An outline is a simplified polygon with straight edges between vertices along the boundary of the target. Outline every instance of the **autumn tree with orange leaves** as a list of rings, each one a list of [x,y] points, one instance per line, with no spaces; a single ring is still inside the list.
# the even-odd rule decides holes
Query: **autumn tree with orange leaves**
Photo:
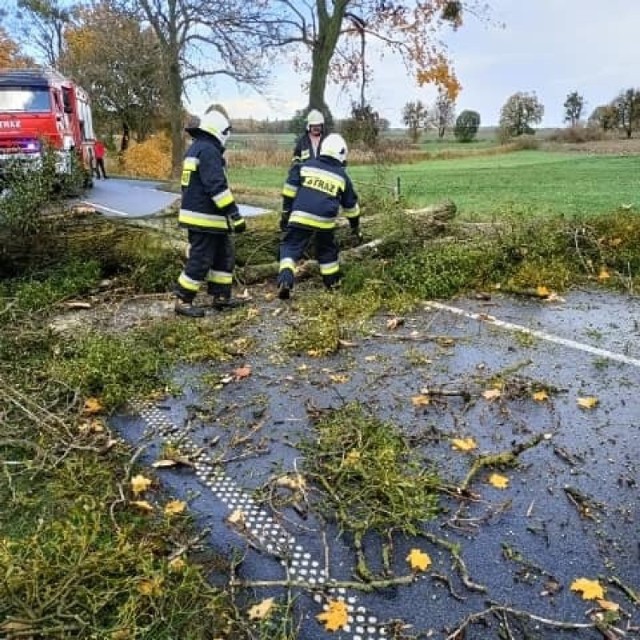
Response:
[[[32,66],[35,63],[29,57],[21,54],[18,44],[12,39],[2,27],[0,27],[0,70],[12,68],[24,68]]]
[[[335,0],[331,3],[321,0],[304,3],[293,0],[271,0],[270,4],[280,15],[279,35],[281,46],[299,46],[295,61],[297,69],[310,71],[308,108],[320,109],[326,116],[330,113],[324,99],[328,79],[347,84],[364,75],[364,53],[363,38],[381,43],[385,51],[399,54],[420,85],[431,83],[443,88],[452,100],[458,95],[460,85],[439,35],[444,27],[448,25],[456,29],[462,25],[464,16],[469,12],[482,17],[486,12],[484,6],[474,0],[418,0],[399,2],[384,0]],[[306,61],[303,50],[310,52],[310,62]]]

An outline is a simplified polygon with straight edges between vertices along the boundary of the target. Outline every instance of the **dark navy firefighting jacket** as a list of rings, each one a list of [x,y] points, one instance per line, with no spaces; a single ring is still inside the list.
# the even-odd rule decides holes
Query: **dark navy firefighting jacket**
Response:
[[[246,224],[240,215],[232,193],[228,185],[226,174],[226,162],[223,156],[224,150],[219,141],[214,137],[204,133],[199,133],[185,155],[181,180],[182,198],[178,219],[180,227],[211,233],[227,233],[233,231],[235,227]]]
[[[316,158],[322,142],[326,136],[323,134],[320,139],[317,149],[315,151],[308,132],[305,132],[297,141],[295,146],[291,163],[286,181],[283,187],[282,195],[286,198],[294,197],[295,193],[295,187],[293,186],[299,178],[300,167],[309,160]]]
[[[357,226],[360,214],[357,195],[354,189],[353,184],[342,163],[335,159],[324,155],[308,161],[300,167],[299,176],[293,178],[291,186],[295,194],[291,214],[288,221],[290,225],[318,230],[330,230],[334,228],[340,207],[352,226]]]

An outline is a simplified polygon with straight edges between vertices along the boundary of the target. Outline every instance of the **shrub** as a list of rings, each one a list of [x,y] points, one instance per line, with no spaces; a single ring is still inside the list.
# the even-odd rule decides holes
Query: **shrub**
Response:
[[[468,110],[464,110],[458,117],[455,124],[454,135],[459,142],[469,142],[473,140],[477,134],[481,121],[479,112]]]
[[[125,151],[122,157],[123,170],[127,176],[161,179],[169,179],[171,172],[171,146],[170,141],[165,134],[158,134],[141,143],[134,144]]]

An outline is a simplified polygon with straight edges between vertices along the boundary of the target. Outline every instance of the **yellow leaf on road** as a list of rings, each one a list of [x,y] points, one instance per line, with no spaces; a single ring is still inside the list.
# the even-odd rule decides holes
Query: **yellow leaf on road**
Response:
[[[414,407],[419,407],[428,406],[431,402],[429,396],[424,394],[419,394],[411,398],[411,401]]]
[[[575,580],[570,586],[570,590],[578,592],[582,592],[582,598],[586,600],[603,599],[604,597],[604,589],[597,580],[592,580],[585,578],[580,578]]]
[[[294,473],[292,474],[287,474],[277,478],[276,482],[276,486],[281,487],[287,488],[293,491],[302,491],[307,489],[306,481],[303,475],[298,473]]]
[[[463,439],[455,438],[452,441],[453,448],[460,451],[469,451],[473,450],[477,448],[477,444],[473,438],[467,438]]]
[[[577,400],[578,406],[585,409],[592,409],[596,407],[599,403],[599,399],[595,397],[582,397]]]
[[[611,276],[607,270],[605,269],[607,268],[602,267],[598,275],[598,280],[603,281],[605,281],[611,278]]]
[[[533,400],[538,402],[542,402],[546,401],[549,397],[547,392],[546,390],[542,390],[534,393],[533,394]]]
[[[327,610],[317,615],[316,618],[319,622],[323,623],[326,631],[337,631],[346,626],[348,622],[348,612],[347,605],[341,601],[328,600]]]
[[[244,526],[246,521],[246,514],[241,509],[237,509],[231,513],[227,520],[231,524],[240,526]]]
[[[331,374],[329,375],[329,379],[333,382],[337,384],[345,383],[349,381],[349,375],[347,374],[341,373],[343,374],[336,373],[338,374]]]
[[[130,482],[131,486],[133,492],[136,496],[146,491],[152,483],[152,481],[140,474],[133,477]]]
[[[427,571],[432,562],[428,554],[417,548],[413,548],[410,552],[406,559],[410,566],[412,570],[417,571]]]
[[[489,389],[482,392],[482,396],[487,400],[491,401],[501,397],[502,393],[500,389],[494,388],[493,389]]]
[[[536,295],[539,297],[544,298],[549,297],[550,293],[549,289],[545,286],[536,286]]]
[[[262,620],[268,617],[272,610],[275,602],[274,598],[267,598],[259,603],[254,605],[248,609],[248,616],[250,620]]]
[[[509,482],[509,478],[496,473],[493,473],[489,478],[489,483],[493,486],[500,489],[507,489]]]
[[[184,501],[176,500],[172,500],[165,505],[164,512],[165,516],[171,516],[178,515],[184,512],[186,508],[186,504]]]

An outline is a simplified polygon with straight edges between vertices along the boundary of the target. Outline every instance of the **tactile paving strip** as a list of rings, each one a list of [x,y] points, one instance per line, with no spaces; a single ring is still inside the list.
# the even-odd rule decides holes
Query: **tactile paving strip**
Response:
[[[386,640],[388,631],[378,618],[358,603],[358,596],[349,594],[345,588],[331,586],[331,580],[326,570],[316,558],[301,545],[296,543],[296,539],[231,478],[224,474],[200,448],[156,406],[145,405],[137,407],[140,416],[148,424],[152,435],[159,436],[167,443],[179,444],[181,449],[189,454],[194,463],[197,478],[232,512],[240,511],[243,515],[243,525],[251,539],[267,553],[279,557],[289,580],[324,589],[335,600],[345,603],[348,613],[348,623],[342,630],[354,640]],[[315,593],[313,599],[327,611],[329,605],[321,593]]]

